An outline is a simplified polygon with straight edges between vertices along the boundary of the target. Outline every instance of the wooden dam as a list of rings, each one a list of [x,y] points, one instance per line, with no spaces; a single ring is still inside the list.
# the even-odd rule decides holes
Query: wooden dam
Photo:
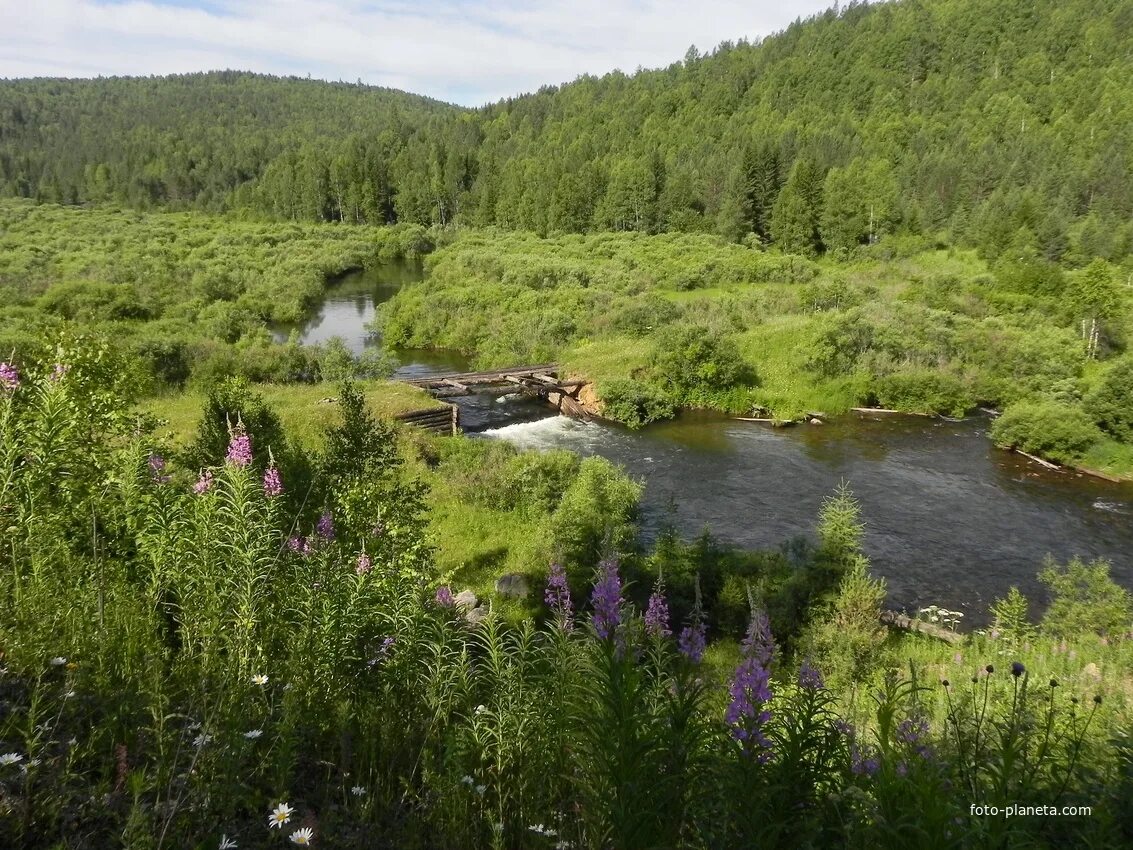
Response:
[[[520,393],[545,400],[565,415],[583,419],[590,418],[578,399],[579,391],[589,382],[578,380],[560,380],[560,368],[555,364],[532,365],[487,371],[444,374],[402,381],[425,390],[439,400],[476,393],[497,394]],[[398,421],[435,433],[459,433],[459,406],[450,403],[443,409],[431,408],[407,412],[395,417]]]

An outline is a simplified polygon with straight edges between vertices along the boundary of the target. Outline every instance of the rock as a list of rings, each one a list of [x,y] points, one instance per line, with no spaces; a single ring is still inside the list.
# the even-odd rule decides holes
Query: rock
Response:
[[[519,599],[526,598],[529,593],[529,588],[526,576],[521,573],[509,573],[500,577],[497,581],[495,587],[496,592],[501,595]]]
[[[816,417],[812,417],[809,421],[809,424],[814,425],[823,425],[824,423],[822,420]]]
[[[473,626],[477,626],[483,622],[490,615],[490,609],[486,606],[481,605],[473,608],[465,613],[464,618],[468,625]]]
[[[464,590],[457,594],[454,599],[455,605],[459,610],[466,612],[476,608],[478,604],[478,599],[474,592],[470,590]]]

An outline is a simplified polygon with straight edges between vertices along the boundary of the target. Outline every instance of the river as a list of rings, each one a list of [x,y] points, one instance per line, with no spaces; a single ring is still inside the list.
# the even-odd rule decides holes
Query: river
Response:
[[[692,414],[636,432],[605,424],[582,423],[556,416],[530,402],[473,396],[459,400],[466,429],[532,449],[564,448],[616,461],[643,484],[642,533],[647,541],[667,521],[689,537],[709,528],[720,541],[747,548],[773,548],[798,535],[811,535],[822,500],[845,480],[861,503],[866,529],[864,545],[875,573],[887,579],[891,605],[912,608],[935,604],[967,612],[969,625],[984,621],[987,605],[1014,584],[1034,599],[1042,598],[1036,575],[1045,556],[1108,558],[1116,581],[1133,589],[1133,486],[1115,484],[1075,473],[1050,472],[1017,455],[996,450],[986,436],[987,420],[980,418],[957,422],[915,417],[845,418],[820,426],[773,429],[716,415]],[[320,342],[339,334],[355,352],[380,342],[367,328],[377,306],[414,275],[403,268],[349,275],[330,289],[320,312],[299,329],[303,342]],[[469,368],[467,358],[452,353],[399,351],[398,378]]]

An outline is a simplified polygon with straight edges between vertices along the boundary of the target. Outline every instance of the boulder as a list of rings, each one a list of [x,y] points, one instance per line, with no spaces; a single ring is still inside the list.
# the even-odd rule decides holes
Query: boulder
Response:
[[[490,614],[490,609],[486,606],[481,605],[468,610],[464,615],[465,620],[469,626],[475,627],[482,623]]]
[[[509,573],[500,577],[497,581],[495,587],[496,592],[502,596],[520,599],[526,598],[529,593],[529,588],[527,577],[521,573]]]
[[[475,593],[470,590],[464,590],[456,595],[454,601],[456,607],[460,610],[466,612],[476,608],[478,604],[478,599]]]

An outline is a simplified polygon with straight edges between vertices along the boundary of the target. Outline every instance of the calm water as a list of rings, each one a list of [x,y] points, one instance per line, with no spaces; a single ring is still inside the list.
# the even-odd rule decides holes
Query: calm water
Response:
[[[645,484],[642,524],[647,539],[670,519],[689,537],[709,527],[718,538],[741,547],[770,548],[799,535],[811,535],[821,502],[844,479],[861,502],[866,525],[865,546],[875,573],[887,578],[891,604],[910,607],[937,604],[969,612],[968,624],[981,622],[988,603],[1016,583],[1026,594],[1040,598],[1035,575],[1047,553],[1064,560],[1074,555],[1110,558],[1116,580],[1133,589],[1133,488],[1083,476],[1048,472],[1016,455],[996,450],[987,439],[985,419],[954,423],[922,418],[849,419],[825,425],[776,430],[715,416],[690,415],[637,432],[550,416],[546,408],[524,399],[472,396],[459,398],[463,427],[528,448],[565,448],[614,460]],[[368,328],[377,307],[401,286],[421,279],[420,267],[400,264],[347,275],[331,287],[323,307],[301,326],[274,329],[283,340],[294,329],[305,343],[324,342],[339,335],[355,353],[381,342]],[[412,377],[471,369],[467,357],[449,352],[401,350],[397,377]]]
[[[956,423],[922,418],[858,419],[778,430],[718,417],[691,415],[635,433],[616,427],[557,418],[496,429],[485,434],[528,448],[568,448],[585,455],[600,455],[623,465],[631,475],[644,483],[643,532],[651,537],[663,522],[672,521],[688,537],[709,527],[718,538],[742,547],[773,548],[796,535],[811,535],[822,500],[844,479],[860,501],[867,528],[864,545],[875,573],[887,579],[891,604],[908,607],[938,604],[968,612],[969,624],[983,620],[987,604],[1014,584],[1038,599],[1037,571],[1048,552],[1061,560],[1076,555],[1110,558],[1115,579],[1133,589],[1133,488],[1083,476],[1048,472],[1016,455],[996,450],[986,438],[986,419]]]
[[[347,273],[331,284],[319,309],[303,322],[292,325],[279,324],[272,328],[275,339],[283,343],[295,332],[302,344],[322,344],[335,337],[341,338],[352,352],[359,355],[367,348],[381,345],[381,336],[370,329],[378,305],[390,299],[402,286],[422,280],[423,273],[419,264],[401,262]],[[475,395],[450,399],[461,407],[460,421],[464,429],[473,431],[541,418],[548,415],[547,409],[536,402],[520,397],[505,398]],[[393,377],[410,379],[440,374],[472,370],[470,358],[457,352],[439,350],[393,349],[399,365]]]

